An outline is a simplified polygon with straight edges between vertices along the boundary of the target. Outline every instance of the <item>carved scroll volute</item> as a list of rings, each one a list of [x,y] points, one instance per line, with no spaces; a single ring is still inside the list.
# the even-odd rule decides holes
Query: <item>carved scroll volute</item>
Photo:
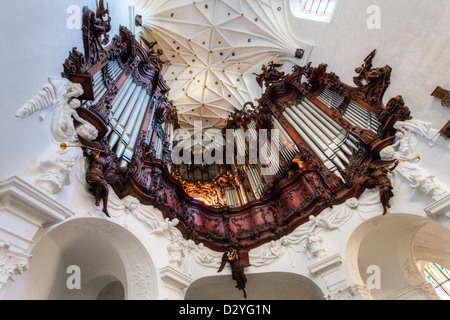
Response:
[[[100,0],[100,4],[95,13],[87,7],[83,7],[83,27],[82,27],[85,52],[85,56],[91,66],[102,60],[106,57],[106,50],[102,47],[110,42],[108,33],[111,31],[111,19],[108,10],[104,6],[104,1]],[[105,20],[105,16],[109,17]]]
[[[261,106],[256,116],[256,128],[258,131],[261,130],[268,130],[270,136],[270,131],[272,128],[272,113],[269,107],[265,106]]]
[[[93,78],[88,72],[90,66],[86,61],[84,55],[74,47],[63,65],[62,77],[67,79],[72,82],[81,84],[84,92],[82,96],[79,97],[79,99],[84,100],[94,100],[93,83]]]
[[[69,58],[67,59],[63,65],[64,71],[62,74],[63,78],[74,74],[82,74],[88,71],[89,66],[87,65],[83,54],[75,48],[71,49],[73,50],[69,53]]]
[[[94,105],[91,109],[102,119],[105,124],[109,124],[109,120],[112,107],[112,103],[116,97],[119,92],[117,86],[113,86],[108,92],[101,100],[98,104]]]
[[[381,132],[385,133],[391,131],[397,121],[405,121],[411,119],[411,114],[410,109],[406,106],[402,97],[398,96],[391,99],[388,103],[386,107],[377,114],[377,120],[384,125]]]

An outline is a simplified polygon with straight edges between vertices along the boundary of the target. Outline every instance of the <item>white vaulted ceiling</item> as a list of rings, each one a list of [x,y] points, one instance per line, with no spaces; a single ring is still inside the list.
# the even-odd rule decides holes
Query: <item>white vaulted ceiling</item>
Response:
[[[195,121],[202,121],[203,128],[222,128],[228,116],[235,108],[240,110],[246,102],[254,102],[261,97],[262,91],[256,82],[254,73],[261,73],[261,67],[278,55],[277,63],[284,63],[284,69],[289,72],[294,64],[301,65],[311,49],[309,45],[295,39],[289,28],[289,7],[284,0],[210,0],[198,1],[176,0],[136,0],[136,13],[143,16],[143,27],[136,29],[137,37],[143,36],[150,41],[154,41],[153,31],[155,31],[164,53],[163,61],[170,60],[170,64],[164,65],[164,77],[171,89],[169,99],[173,101],[179,112],[180,126],[191,129]],[[295,58],[296,49],[303,49],[306,53],[303,59]]]

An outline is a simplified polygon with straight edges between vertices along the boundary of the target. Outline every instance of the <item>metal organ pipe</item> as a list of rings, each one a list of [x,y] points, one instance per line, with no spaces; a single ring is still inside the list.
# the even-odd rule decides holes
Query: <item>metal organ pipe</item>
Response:
[[[353,101],[350,101],[343,115],[344,118],[355,126],[356,126],[376,132],[378,131],[380,124],[376,119],[374,115],[369,111],[365,109]],[[328,106],[335,109],[341,105],[345,98],[339,95],[335,92],[325,88],[324,90],[317,98]]]
[[[113,61],[108,64],[108,72],[110,76],[113,81],[116,81],[118,77],[122,71],[118,62],[117,61]]]
[[[142,102],[140,113],[138,118],[132,130],[127,147],[123,155],[123,158],[128,162],[130,161],[134,154],[134,150],[140,133],[141,125],[146,113],[148,102],[149,104],[150,97],[147,95],[143,103]]]
[[[338,176],[342,178],[336,166],[324,153],[309,137],[302,129],[297,123],[297,121],[301,121],[295,113],[288,108],[282,113],[288,121],[294,128],[302,138],[319,158],[329,170]]]
[[[116,126],[116,129],[122,134],[123,131],[128,121],[135,110],[137,105],[139,101],[144,98],[146,93],[145,91],[140,85],[135,91],[126,106],[119,118],[118,121],[118,126]]]
[[[156,150],[156,155],[154,156],[158,159],[161,159],[162,157],[162,140],[157,135],[154,149]]]
[[[305,125],[301,126],[302,121],[294,111],[287,107],[283,113],[287,119],[296,130],[302,138],[309,146],[313,151],[328,168],[332,171],[336,170],[335,164],[331,162],[327,155],[323,151],[319,145],[311,139],[309,135],[305,131]]]
[[[247,147],[245,141],[245,137],[242,136],[242,131],[238,130],[236,130],[234,134],[237,146],[237,151],[239,155],[248,155],[248,152]]]
[[[352,102],[350,102],[346,110],[346,111],[350,113],[361,121],[361,123],[365,124],[367,126],[368,123],[367,122],[368,118],[370,121],[370,113],[366,110],[361,110],[361,108],[356,108],[354,103]]]
[[[339,107],[343,102],[345,99],[344,97],[331,90],[327,88],[326,87],[323,91],[317,98],[328,106],[335,109]]]
[[[362,128],[367,129],[367,124],[361,117],[351,110],[347,109],[343,117],[354,125],[355,125]]]
[[[359,105],[351,101],[347,109],[348,112],[351,113],[357,117],[362,120],[365,125],[363,128],[377,132],[381,124],[375,119],[375,115],[371,112],[363,108]]]
[[[232,207],[232,198],[230,193],[230,189],[226,189],[225,191],[226,195],[227,205],[231,207]]]
[[[229,188],[229,189],[226,190],[227,198],[227,202],[228,206],[232,207],[236,207],[236,202],[233,193],[234,189]]]
[[[304,106],[326,126],[339,140],[344,141],[349,148],[354,150],[358,150],[358,147],[354,144],[359,142],[358,140],[350,134],[348,132],[332,119],[310,101],[307,99],[303,99],[306,103]],[[349,154],[353,153],[350,150]]]
[[[93,80],[94,90],[97,87],[102,80],[102,72],[100,71],[98,72],[94,75]]]
[[[144,112],[148,103],[149,97],[147,93],[143,90],[140,95],[136,103],[133,107],[132,112],[129,118],[126,123],[122,136],[117,149],[116,150],[116,155],[121,158],[127,146],[134,148],[134,145],[131,144],[131,135],[137,126],[139,131],[141,122],[138,121],[139,116]]]
[[[332,132],[318,117],[313,115],[310,110],[310,106],[304,101],[302,103],[303,108],[301,110],[304,115],[317,126],[322,133],[338,147],[347,155],[352,155],[351,149],[344,144],[346,136],[342,134],[342,129],[341,131],[335,130],[335,133]]]
[[[249,166],[248,168],[248,172],[250,173],[254,186],[254,192],[258,199],[260,198],[263,192],[262,180],[261,179],[255,169],[254,166]]]
[[[312,131],[315,135],[317,139],[317,136],[321,141],[327,145],[327,149],[322,149],[326,154],[330,154],[330,152],[336,155],[346,164],[350,163],[348,159],[345,155],[333,141],[327,136],[323,132],[320,127],[320,122],[317,120],[308,118],[301,108],[298,106],[294,106],[293,108],[297,113],[298,115],[302,115],[302,118],[306,124]],[[343,169],[345,168],[340,168]]]
[[[285,145],[281,148],[281,151],[286,161],[288,162],[292,161],[292,160],[299,151],[298,148],[294,142],[288,134],[275,117],[272,117],[272,121],[275,129],[278,129],[280,133],[280,137],[281,141],[285,141],[281,144]]]
[[[231,193],[233,198],[233,205],[236,207],[238,207],[240,204],[237,192],[237,191],[234,187],[231,189]]]
[[[133,109],[133,111],[128,120],[122,138],[126,144],[130,144],[131,137],[134,131],[138,132],[140,128],[136,128],[141,126],[142,120],[140,122],[138,118],[143,118],[144,114],[145,116],[146,107],[150,98],[147,92],[143,91],[140,96],[136,104]]]
[[[238,187],[241,196],[242,204],[243,205],[247,204],[248,202],[248,197],[245,192],[245,190],[242,184],[240,184],[239,189]]]
[[[246,175],[247,175],[251,190],[257,199],[258,198],[259,198],[257,190],[257,186],[255,182],[254,181],[252,174],[251,174],[249,166],[247,166],[246,165],[245,170]]]
[[[85,106],[89,107],[99,102],[104,95],[108,90],[104,82],[102,70],[99,70],[93,77],[94,101],[89,101]],[[108,73],[113,81],[116,81],[118,77],[122,70],[118,62],[114,61],[109,63],[106,67]]]
[[[248,125],[252,139],[259,145],[259,141],[258,134],[256,128],[256,123],[253,119]],[[260,152],[265,152],[268,157],[273,156],[274,156],[273,153],[274,151],[271,147],[270,150],[266,149],[270,147],[268,145],[264,145]],[[264,186],[262,184],[262,180],[259,181],[261,181],[262,190],[264,190]],[[268,181],[269,177],[267,177],[269,176],[265,177],[266,181]],[[261,179],[261,178],[258,173],[258,177]],[[260,159],[257,160],[260,162]],[[261,165],[258,166],[261,168]]]
[[[117,123],[112,134],[110,138],[110,145],[113,149],[116,144],[122,135],[124,130],[124,128],[137,101],[142,92],[146,93],[140,85],[134,91],[130,99],[126,104],[127,105],[123,104],[124,108],[123,112],[118,120],[119,113],[112,118],[117,122]]]
[[[130,77],[126,82],[115,99],[112,104],[111,114],[114,115],[116,112],[119,105],[122,101],[126,95],[129,91],[130,88],[133,83],[133,79]]]
[[[115,127],[117,124],[119,119],[133,96],[140,87],[136,83],[132,83],[130,87],[127,89],[126,93],[123,98],[119,101],[117,101],[117,105],[115,108],[115,113],[114,111],[112,117],[111,121],[111,125]],[[114,102],[113,104],[113,109],[114,107]]]

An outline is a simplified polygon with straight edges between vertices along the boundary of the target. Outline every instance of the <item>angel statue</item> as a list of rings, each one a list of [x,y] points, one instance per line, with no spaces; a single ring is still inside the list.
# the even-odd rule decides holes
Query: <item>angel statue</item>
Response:
[[[240,259],[240,255],[237,249],[230,247],[228,251],[229,252],[225,252],[222,258],[222,263],[218,272],[219,274],[225,267],[227,262],[230,263],[232,272],[232,277],[237,283],[236,288],[244,292],[244,298],[247,299],[247,295],[245,289],[247,281],[247,278],[244,272],[244,268],[242,264]]]

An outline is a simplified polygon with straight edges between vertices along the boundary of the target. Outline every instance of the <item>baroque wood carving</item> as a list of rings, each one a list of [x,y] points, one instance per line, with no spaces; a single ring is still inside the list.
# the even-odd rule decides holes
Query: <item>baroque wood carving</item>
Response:
[[[400,96],[390,100],[387,106],[383,105],[383,95],[390,83],[391,67],[373,68],[374,51],[366,59],[363,65],[356,70],[355,87],[351,87],[341,82],[337,75],[327,72],[325,63],[314,68],[310,65],[295,67],[290,75],[277,70],[278,65],[272,63],[264,67],[257,79],[265,91],[257,106],[249,103],[229,117],[226,128],[247,130],[251,120],[255,120],[257,129],[271,130],[272,126],[272,117],[276,118],[295,142],[298,152],[292,162],[282,164],[282,173],[271,179],[261,197],[235,209],[224,205],[213,207],[193,199],[193,194],[207,194],[208,185],[200,187],[188,182],[185,186],[176,173],[176,167],[171,163],[170,148],[166,124],[178,125],[176,109],[166,97],[169,89],[162,76],[162,52],[153,50],[154,44],[147,42],[147,50],[141,46],[130,31],[122,27],[119,34],[106,46],[111,23],[108,12],[101,1],[96,13],[85,7],[83,23],[84,54],[74,48],[65,62],[63,74],[70,81],[81,84],[85,93],[80,99],[84,102],[99,100],[89,108],[82,107],[76,112],[96,127],[100,134],[95,141],[81,140],[89,165],[86,179],[98,206],[103,206],[103,212],[108,216],[108,198],[110,186],[121,199],[132,195],[143,204],[157,207],[167,219],[180,221],[176,226],[187,240],[191,240],[219,252],[227,252],[231,246],[243,257],[247,256],[248,251],[265,243],[282,238],[327,208],[342,203],[353,197],[358,197],[368,188],[380,187],[380,197],[385,208],[389,208],[389,200],[394,195],[385,171],[393,169],[380,163],[379,152],[394,141],[394,123],[410,117],[409,110]],[[290,124],[283,115],[284,109],[297,104],[306,97],[359,141],[359,150],[350,158],[349,165],[341,173],[343,180],[330,171]],[[130,77],[143,88],[150,98],[131,161],[127,166],[123,166],[108,142],[107,136],[112,106],[120,91]],[[343,96],[347,105],[350,100],[358,103],[376,116],[381,125],[380,132],[375,132],[356,126],[342,117],[346,107],[344,103],[337,109],[331,109],[316,98],[326,88]],[[121,73],[115,81],[105,72],[101,72],[102,81],[106,84],[106,91],[102,97],[95,97],[93,85],[94,75],[103,70],[112,61],[118,61]],[[227,170],[218,178],[223,184],[236,189],[245,185],[247,163],[236,169],[241,172],[228,178]],[[160,138],[164,156],[158,159],[155,143]],[[242,277],[239,289],[245,289],[245,282]],[[216,189],[211,185],[210,190]]]

